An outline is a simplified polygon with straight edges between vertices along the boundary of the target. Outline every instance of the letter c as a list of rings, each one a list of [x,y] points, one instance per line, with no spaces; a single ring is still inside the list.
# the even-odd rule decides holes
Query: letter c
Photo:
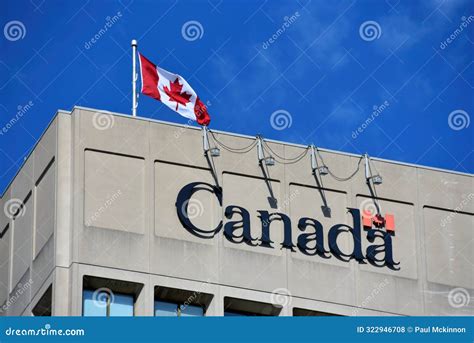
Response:
[[[197,227],[192,223],[188,214],[188,207],[193,194],[202,190],[212,193],[216,196],[220,206],[222,206],[222,192],[221,188],[204,182],[193,182],[183,187],[178,194],[176,202],[177,215],[184,228],[192,234],[200,238],[211,239],[221,230],[223,225],[222,219],[216,227],[210,230],[206,229],[201,229]]]

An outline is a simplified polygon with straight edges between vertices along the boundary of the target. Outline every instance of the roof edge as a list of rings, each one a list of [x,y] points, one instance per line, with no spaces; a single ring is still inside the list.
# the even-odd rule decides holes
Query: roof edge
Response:
[[[75,109],[79,109],[110,114],[131,119],[148,121],[150,122],[157,123],[196,130],[200,130],[200,128],[192,126],[144,117],[136,117],[126,114],[91,108],[80,106],[75,106],[71,112]],[[374,157],[370,157],[372,161],[377,161],[387,163],[405,166],[423,169],[441,172],[464,176],[473,176],[473,174],[451,170],[404,162]],[[361,157],[361,155],[345,152],[318,147],[318,150],[324,152],[353,157]],[[305,148],[308,146],[306,145],[288,142],[265,138],[265,141],[300,148]],[[213,132],[238,137],[251,139],[255,139],[257,137],[220,130],[212,129]]]

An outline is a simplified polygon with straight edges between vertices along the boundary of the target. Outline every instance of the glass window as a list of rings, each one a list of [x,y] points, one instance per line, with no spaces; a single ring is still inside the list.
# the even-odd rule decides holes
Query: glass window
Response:
[[[203,308],[199,306],[187,305],[181,305],[180,308],[180,316],[204,316],[204,310]]]
[[[224,316],[245,316],[245,315],[240,313],[229,311],[224,311]]]
[[[155,301],[155,316],[171,316],[173,317],[178,315],[177,312],[177,305],[178,304],[161,301]]]
[[[132,295],[118,294],[114,294],[113,300],[110,305],[110,316],[134,316],[134,299]]]
[[[122,294],[97,290],[96,291],[90,290],[84,290],[83,295],[83,316],[134,316],[134,299],[133,295]]]
[[[246,312],[230,311],[224,311],[224,316],[260,316],[259,314]]]
[[[204,316],[204,310],[202,307],[193,305],[182,305],[175,303],[163,301],[155,301],[155,316],[170,316],[174,317],[179,316],[185,317],[194,316]]]

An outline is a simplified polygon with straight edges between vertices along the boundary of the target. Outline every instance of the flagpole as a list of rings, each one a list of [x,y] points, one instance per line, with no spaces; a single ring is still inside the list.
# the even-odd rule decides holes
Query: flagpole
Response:
[[[137,39],[136,41],[135,39],[131,41],[132,51],[132,56],[133,54],[132,61],[132,98],[133,96],[132,105],[132,116],[136,117],[137,104],[136,83],[138,76],[136,70],[136,61],[137,43]]]

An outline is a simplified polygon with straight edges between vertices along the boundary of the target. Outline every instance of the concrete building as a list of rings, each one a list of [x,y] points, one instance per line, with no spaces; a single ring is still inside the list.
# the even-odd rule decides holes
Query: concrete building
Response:
[[[0,200],[0,311],[1,315],[88,315],[103,311],[104,315],[127,314],[142,316],[168,315],[172,312],[183,315],[203,314],[208,316],[235,315],[472,315],[474,235],[474,195],[472,175],[372,158],[370,166],[383,177],[383,184],[366,183],[364,161],[360,156],[321,149],[316,161],[338,177],[348,176],[360,167],[353,177],[343,182],[311,168],[311,150],[303,146],[267,140],[263,145],[265,157],[293,159],[294,163],[267,165],[265,160],[258,164],[256,138],[215,131],[210,137],[210,147],[221,146],[220,157],[203,154],[202,131],[197,128],[77,107],[70,112],[59,111]]]

